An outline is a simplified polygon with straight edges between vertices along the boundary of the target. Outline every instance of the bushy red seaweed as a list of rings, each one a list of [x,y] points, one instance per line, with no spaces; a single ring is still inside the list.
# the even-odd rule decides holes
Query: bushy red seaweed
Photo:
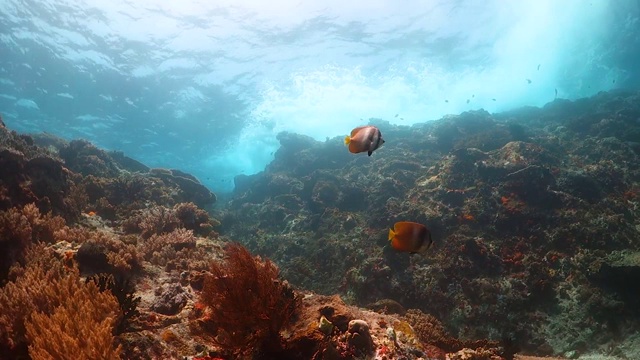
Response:
[[[244,247],[236,243],[230,243],[225,248],[225,261],[211,263],[210,274],[205,276],[204,286],[199,299],[206,307],[206,326],[215,333],[214,343],[234,354],[239,354],[257,350],[273,355],[282,350],[282,341],[280,333],[291,321],[300,301],[291,287],[279,278],[278,268],[270,260],[252,256]]]

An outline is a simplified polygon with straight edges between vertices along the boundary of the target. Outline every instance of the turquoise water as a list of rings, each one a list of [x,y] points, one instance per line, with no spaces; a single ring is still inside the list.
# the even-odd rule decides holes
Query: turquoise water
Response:
[[[119,150],[151,166],[177,168],[194,174],[215,192],[231,191],[235,175],[259,172],[270,162],[279,145],[275,135],[283,130],[301,133],[320,139],[348,134],[352,128],[377,118],[408,125],[480,108],[496,113],[522,106],[541,106],[557,97],[574,99],[617,88],[639,89],[640,79],[640,2],[631,0],[431,1],[418,2],[383,0],[362,2],[328,1],[261,1],[57,0],[39,1],[1,0],[0,5],[0,110],[8,127],[23,132],[48,132],[68,139],[85,138],[106,149]]]

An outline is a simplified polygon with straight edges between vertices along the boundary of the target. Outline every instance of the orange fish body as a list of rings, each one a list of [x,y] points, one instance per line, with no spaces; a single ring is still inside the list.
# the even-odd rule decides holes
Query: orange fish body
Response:
[[[394,229],[390,229],[388,238],[393,248],[399,251],[413,253],[422,253],[429,249],[433,243],[430,231],[422,224],[411,222],[398,222],[394,224]]]
[[[385,142],[382,138],[380,130],[374,126],[369,125],[358,127],[352,130],[350,136],[345,137],[345,144],[348,145],[350,153],[356,153],[367,152],[369,156]]]

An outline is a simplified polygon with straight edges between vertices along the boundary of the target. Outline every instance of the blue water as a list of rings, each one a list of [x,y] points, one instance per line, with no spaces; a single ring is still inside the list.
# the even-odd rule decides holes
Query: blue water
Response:
[[[109,150],[120,150],[150,166],[176,168],[192,173],[216,192],[232,190],[234,175],[259,172],[268,164],[279,144],[274,136],[281,131],[293,131],[321,139],[344,135],[370,118],[381,118],[396,124],[414,124],[481,107],[494,113],[526,105],[541,106],[557,97],[573,99],[620,87],[638,89],[640,85],[640,6],[637,0],[545,0],[373,1],[209,0],[0,0],[0,110],[9,128],[24,132],[48,132],[68,139],[85,138]]]

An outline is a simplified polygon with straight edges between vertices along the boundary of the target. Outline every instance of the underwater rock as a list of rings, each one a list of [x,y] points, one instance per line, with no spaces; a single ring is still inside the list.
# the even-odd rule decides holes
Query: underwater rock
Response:
[[[307,175],[317,169],[338,169],[343,167],[343,165],[353,159],[350,153],[344,148],[343,137],[338,137],[322,142],[317,141],[310,137],[302,135],[286,132],[282,132],[277,135],[277,139],[280,141],[281,147],[276,151],[274,159],[267,167],[265,173],[288,173],[297,178]]]
[[[255,181],[256,180],[260,178],[257,176],[253,176],[242,174],[234,176],[234,191],[238,193],[244,193],[248,191],[252,188]]]
[[[280,143],[283,152],[296,153],[309,148],[315,145],[320,142],[315,140],[309,136],[292,133],[284,131],[277,134],[276,138]]]
[[[503,146],[508,142],[516,139],[509,127],[495,121],[493,117],[487,112],[483,110],[465,112],[457,116],[450,116],[438,121],[432,130],[432,134],[435,138],[439,149],[443,151],[449,151],[458,149],[475,148],[485,151],[495,150]],[[521,137],[521,134],[515,134]]]
[[[0,150],[9,149],[22,154],[27,159],[29,159],[40,156],[48,156],[60,160],[52,151],[36,145],[32,136],[22,134],[12,131],[5,127],[0,127]]]
[[[190,298],[190,294],[185,291],[180,284],[166,284],[156,290],[156,298],[150,308],[154,311],[166,315],[174,315],[180,312]]]
[[[142,163],[134,159],[127,156],[121,151],[112,151],[107,153],[113,160],[117,162],[119,168],[126,171],[133,172],[146,173],[150,171],[150,168]]]
[[[313,202],[317,205],[321,207],[334,207],[340,202],[342,194],[339,186],[332,182],[324,180],[320,180],[315,183],[311,192],[311,198]]]
[[[530,206],[534,206],[543,207],[549,209],[560,205],[556,198],[555,193],[549,191],[549,189],[555,186],[556,182],[555,178],[549,168],[535,165],[531,165],[519,170],[508,174],[504,180],[503,189],[508,193],[515,194]]]
[[[272,229],[283,229],[285,225],[284,221],[288,214],[287,210],[283,207],[275,206],[264,206],[259,210],[258,216],[260,223],[259,227],[265,229],[271,228]]]
[[[514,141],[506,144],[499,149],[489,153],[489,157],[478,164],[480,176],[487,179],[494,179],[498,180],[504,177],[531,166],[545,167],[547,168],[557,164],[558,160],[549,152],[537,144],[518,141]]]
[[[589,254],[588,261],[577,261],[585,251],[637,250],[637,227],[640,205],[640,160],[633,144],[640,125],[637,119],[640,93],[615,92],[573,101],[558,99],[542,108],[527,107],[499,114],[475,111],[407,127],[379,121],[386,143],[370,157],[351,157],[339,138],[318,142],[291,134],[281,135],[282,146],[265,172],[252,176],[246,187],[234,193],[231,207],[225,210],[234,222],[224,229],[227,236],[243,239],[248,246],[278,262],[283,275],[297,284],[326,294],[335,290],[359,305],[390,298],[445,320],[445,327],[466,338],[483,338],[497,334],[513,334],[513,346],[544,355],[572,349],[575,342],[561,335],[567,331],[580,335],[580,351],[606,342],[605,327],[615,327],[626,336],[637,324],[622,327],[616,319],[608,323],[604,313],[621,309],[615,290],[603,287],[589,301],[589,312],[599,317],[585,321],[578,304],[561,298],[563,285],[587,293],[595,288],[579,275],[594,271],[598,256]],[[435,246],[424,256],[399,254],[388,246],[387,233],[396,221],[413,221],[425,224],[432,232]],[[300,192],[286,193],[288,186],[268,188],[277,179],[299,179],[305,186]],[[608,279],[616,271],[603,266]],[[558,328],[543,327],[556,319]],[[269,223],[267,219],[286,222],[280,226]],[[335,356],[343,349],[337,346]]]
[[[319,314],[327,319],[342,332],[347,331],[349,322],[353,319],[353,316],[348,309],[342,300],[338,295],[334,295],[325,301],[326,304],[318,309]]]
[[[120,170],[114,160],[104,151],[99,149],[89,142],[85,140],[74,140],[58,149],[58,154],[63,160],[66,167],[73,171],[81,174],[85,176],[91,175],[103,177],[118,177]]]
[[[268,167],[270,171],[274,173],[281,172],[291,172],[295,177],[304,175],[313,170],[313,164],[317,156],[312,149],[320,147],[321,143],[308,136],[285,132],[281,132],[276,137],[281,146],[276,152],[274,161]]]
[[[561,191],[565,192],[590,203],[597,203],[602,197],[603,193],[597,181],[583,172],[577,171],[572,171],[561,174],[557,180],[557,188]]]
[[[413,332],[412,327],[401,317],[360,310],[351,306],[345,306],[339,296],[325,296],[306,292],[302,298],[302,305],[296,321],[292,325],[291,331],[292,336],[287,339],[287,352],[280,358],[310,359],[317,358],[342,360],[373,357],[381,359],[445,359],[446,352],[433,343],[438,341],[444,344],[453,343],[459,344],[453,351],[460,349],[460,342],[444,334],[437,339],[431,338],[425,339],[430,342],[424,342]],[[334,313],[344,319],[350,319],[339,327],[334,327],[331,332],[324,332],[320,330],[319,325],[318,314],[333,309]],[[438,332],[429,330],[440,323],[434,319],[423,326],[425,334],[434,334]],[[484,343],[477,342],[475,347],[484,347]],[[501,357],[497,356],[492,359],[505,360]],[[493,355],[497,355],[497,351],[493,351]]]
[[[88,274],[109,273],[113,273],[113,267],[109,262],[107,256],[107,249],[105,245],[94,241],[87,241],[82,244],[76,253],[76,257],[81,273]]]
[[[69,142],[64,139],[49,133],[40,133],[36,134],[31,134],[32,142],[38,146],[48,150],[52,153],[57,153],[60,148],[67,146]]]
[[[610,255],[606,262],[603,262],[595,273],[591,275],[591,279],[602,288],[614,293],[626,304],[625,308],[634,316],[640,315],[640,252],[616,252]]]
[[[358,319],[349,321],[346,339],[348,344],[352,346],[356,349],[356,353],[359,354],[366,355],[372,353],[374,348],[373,343],[369,329],[369,325],[363,320]]]
[[[182,190],[176,202],[192,202],[200,206],[204,206],[212,204],[216,202],[216,196],[207,188],[199,182],[196,178],[191,175],[178,170],[171,169],[152,168],[149,173],[153,176],[157,177],[171,184],[175,184]]]
[[[635,119],[638,95],[603,94],[575,102],[558,100],[543,109],[528,108],[502,116],[477,111],[407,128],[380,122],[387,143],[371,157],[355,157],[348,153],[339,137],[322,142],[293,134],[282,135],[274,161],[260,174],[238,177],[238,187],[229,206],[221,210],[224,221],[223,241],[237,239],[278,264],[281,275],[301,286],[362,304],[388,299],[369,305],[383,314],[346,305],[341,298],[300,291],[301,305],[282,339],[282,358],[351,360],[361,354],[382,359],[519,358],[505,349],[510,346],[540,355],[562,354],[575,349],[581,354],[606,349],[633,359],[628,350],[640,327],[637,281],[638,225],[640,162],[618,126],[631,135],[640,125]],[[84,273],[144,268],[134,273],[141,314],[132,324],[132,332],[118,336],[127,358],[234,358],[216,347],[216,340],[195,331],[207,317],[204,307],[190,296],[202,291],[207,266],[223,257],[219,241],[211,236],[202,239],[181,228],[209,228],[205,214],[193,204],[175,205],[184,191],[179,181],[197,184],[196,178],[176,170],[157,169],[131,175],[117,158],[107,154],[119,172],[117,177],[83,176],[65,168],[53,149],[37,148],[30,137],[14,135],[0,128],[0,158],[2,187],[0,206],[51,195],[56,183],[44,183],[38,197],[24,169],[42,177],[50,170],[63,191],[57,200],[41,200],[55,210],[81,209],[87,213],[73,224],[85,232],[67,231],[65,240],[52,245],[68,265],[77,260]],[[394,222],[408,220],[423,223],[432,231],[435,246],[425,255],[399,253],[389,246],[387,235]],[[88,146],[76,145],[85,165],[109,172],[109,163]],[[92,208],[71,207],[73,186],[83,187]],[[172,266],[136,259],[136,250],[146,256],[155,252]],[[570,121],[590,120],[587,130],[571,130]],[[29,225],[36,234],[41,224],[33,220]],[[97,236],[92,226],[109,235]],[[409,309],[402,317],[387,313],[404,311]],[[130,235],[118,235],[122,228]]]
[[[303,182],[296,178],[286,174],[278,173],[271,176],[265,190],[269,193],[273,195],[288,194],[298,194],[303,190],[304,186]]]
[[[395,314],[404,315],[406,312],[405,308],[399,303],[392,299],[382,299],[367,305],[365,307],[374,311],[386,314]]]
[[[36,157],[27,161],[24,167],[24,172],[28,174],[31,190],[38,200],[39,206],[43,212],[53,211],[55,209],[68,217],[71,211],[77,212],[81,209],[73,209],[70,205],[82,206],[82,204],[75,204],[70,200],[74,194],[72,194],[73,190],[72,174],[65,170],[60,162],[50,157]],[[48,206],[43,204],[48,203]]]
[[[34,202],[43,213],[51,211],[68,219],[78,218],[82,204],[80,197],[74,198],[73,194],[74,184],[72,180],[73,174],[66,170],[60,160],[35,151],[31,152],[31,158],[27,157],[24,153],[10,148],[0,150],[0,168],[4,171],[0,171],[0,209],[8,209],[14,206],[21,206]]]
[[[274,204],[281,206],[288,211],[293,212],[298,212],[303,209],[304,204],[303,200],[295,194],[283,194],[279,195],[276,195],[273,199]]]

